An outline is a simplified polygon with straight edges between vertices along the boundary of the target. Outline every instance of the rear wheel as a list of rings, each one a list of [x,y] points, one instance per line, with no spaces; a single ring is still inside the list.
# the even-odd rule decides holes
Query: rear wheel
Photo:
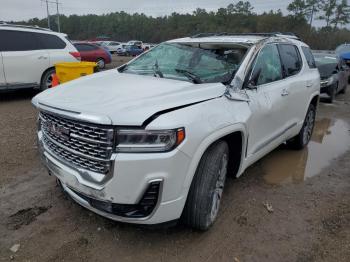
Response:
[[[205,231],[210,228],[216,219],[219,209],[221,200],[226,178],[229,155],[229,149],[227,143],[223,141],[219,141],[209,147],[202,157],[192,182],[185,207],[182,216],[183,223],[196,229]]]
[[[298,135],[291,139],[287,141],[287,145],[291,148],[293,149],[300,150],[307,146],[309,142],[311,139],[314,127],[316,115],[316,109],[315,107],[312,103],[309,107],[303,126]]]
[[[53,75],[54,73],[55,75],[55,69],[53,68],[48,70],[43,74],[41,81],[40,90],[44,91],[45,90],[52,87]]]
[[[97,64],[98,69],[100,70],[105,68],[105,60],[102,58],[98,58],[96,62]]]

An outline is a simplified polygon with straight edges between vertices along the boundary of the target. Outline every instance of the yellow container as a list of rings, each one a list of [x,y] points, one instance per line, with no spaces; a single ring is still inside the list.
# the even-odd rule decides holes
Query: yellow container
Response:
[[[62,62],[64,63],[59,63],[55,64],[55,66],[56,74],[61,84],[87,75],[93,74],[97,65],[96,63],[92,62]]]

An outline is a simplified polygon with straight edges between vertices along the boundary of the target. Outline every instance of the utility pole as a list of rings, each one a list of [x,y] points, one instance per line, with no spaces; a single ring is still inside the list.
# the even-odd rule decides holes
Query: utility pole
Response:
[[[47,15],[48,24],[48,28],[51,29],[50,17],[49,10],[49,4],[55,4],[56,6],[57,15],[56,13],[57,20],[57,28],[59,33],[61,30],[60,24],[60,20],[59,5],[62,5],[62,3],[61,3],[57,0],[53,1],[47,0],[41,0],[41,1],[46,3]]]
[[[57,22],[58,28],[58,32],[60,32],[60,20],[59,7],[58,8],[59,3],[58,0],[56,0],[57,15]]]
[[[46,0],[47,13],[48,27],[50,29],[51,29],[50,26],[50,19],[49,8],[49,4],[48,0]]]

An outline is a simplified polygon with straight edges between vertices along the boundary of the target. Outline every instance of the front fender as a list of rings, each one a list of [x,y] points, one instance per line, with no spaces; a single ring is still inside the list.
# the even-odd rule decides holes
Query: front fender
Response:
[[[247,101],[231,101],[224,97],[214,99],[183,108],[163,114],[147,125],[146,129],[152,130],[163,129],[170,129],[184,127],[186,132],[186,137],[182,144],[177,148],[191,159],[188,165],[186,173],[177,174],[183,186],[178,195],[182,197],[186,197],[198,165],[203,154],[211,144],[223,137],[234,132],[241,132],[243,136],[242,150],[244,155],[246,145],[247,131],[245,124],[249,118],[251,113]]]
[[[192,157],[192,160],[184,181],[184,188],[189,189],[193,179],[195,173],[201,159],[203,155],[210,145],[224,137],[235,132],[239,132],[242,133],[242,157],[240,167],[242,166],[242,162],[244,158],[244,154],[246,146],[246,140],[247,142],[246,135],[247,133],[245,124],[241,123],[235,123],[237,124],[230,125],[220,129],[214,132],[205,138],[198,147],[195,153]]]

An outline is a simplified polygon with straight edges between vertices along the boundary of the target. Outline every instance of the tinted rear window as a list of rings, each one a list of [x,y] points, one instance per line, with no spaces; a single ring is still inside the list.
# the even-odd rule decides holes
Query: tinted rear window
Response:
[[[283,69],[285,77],[287,77],[295,75],[301,70],[302,66],[302,62],[300,54],[296,46],[288,44],[280,44],[279,47],[280,54],[283,66]]]
[[[302,46],[302,50],[304,54],[308,64],[310,68],[316,68],[316,64],[315,59],[309,47]]]
[[[66,43],[61,39],[58,36],[54,35],[38,33],[35,33],[35,34],[39,39],[41,43],[43,48],[41,49],[63,49],[66,47]]]
[[[20,51],[39,50],[40,48],[40,44],[38,40],[35,36],[34,33],[28,32],[15,31],[5,30],[0,30],[0,51]]]
[[[99,48],[97,47],[92,45],[84,44],[75,44],[74,46],[76,47],[78,51],[91,51],[96,50]]]
[[[0,50],[5,52],[8,51],[27,51],[49,49],[63,49],[66,47],[66,43],[57,36],[48,34],[20,31],[4,30],[0,30]]]

